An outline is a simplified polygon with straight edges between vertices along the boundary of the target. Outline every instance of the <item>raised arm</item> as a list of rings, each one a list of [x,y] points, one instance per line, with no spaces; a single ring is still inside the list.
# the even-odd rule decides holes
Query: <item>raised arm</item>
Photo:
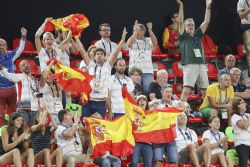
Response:
[[[67,49],[68,46],[71,41],[72,37],[72,33],[70,30],[67,35],[67,38],[64,40],[62,42],[59,47],[60,48],[62,52]]]
[[[17,50],[16,49],[16,54],[15,52],[13,59],[12,57],[12,61],[14,61],[20,56],[24,49],[27,36],[27,31],[23,26],[21,29],[21,38],[19,46]]]
[[[0,63],[0,75],[1,75],[11,81],[16,83],[22,80],[22,74],[17,74],[9,73],[5,67],[4,69]]]
[[[53,61],[52,59],[50,63],[43,72],[42,76],[40,80],[40,87],[44,87],[46,83],[49,73],[50,75],[50,70],[54,63],[55,63],[54,59]]]
[[[36,51],[39,53],[42,47],[41,40],[40,36],[43,34],[45,27],[47,21],[52,20],[52,18],[46,18],[43,24],[40,26],[35,35],[35,43]]]
[[[76,43],[78,47],[80,53],[86,65],[89,65],[90,61],[90,58],[83,46],[79,38],[74,39],[76,40]]]
[[[158,42],[156,37],[152,30],[152,23],[150,22],[146,24],[148,25],[147,26],[150,37],[152,42],[154,48],[156,46]]]
[[[70,52],[73,53],[78,53],[79,51],[78,47],[76,43],[72,38],[70,42],[72,46],[70,48]]]
[[[32,126],[31,129],[32,132],[40,131],[40,130],[46,123],[47,114],[47,110],[42,109],[44,110],[39,114],[42,114],[42,116],[38,123],[38,124]]]
[[[121,50],[126,38],[126,34],[127,34],[126,28],[123,29],[122,37],[117,47],[113,53],[112,52],[111,56],[109,60],[109,63],[112,67],[114,63],[115,62],[118,55]]]
[[[176,0],[179,6],[179,11],[178,18],[179,22],[178,27],[179,34],[182,35],[184,32],[184,15],[183,2],[182,4],[181,0]]]
[[[206,7],[205,18],[203,22],[200,26],[202,33],[206,33],[205,32],[209,24],[211,15],[211,8],[212,0],[206,0]]]
[[[138,21],[136,20],[134,25],[133,28],[133,33],[131,37],[127,40],[127,45],[129,48],[133,48],[132,47],[135,41],[139,30]]]

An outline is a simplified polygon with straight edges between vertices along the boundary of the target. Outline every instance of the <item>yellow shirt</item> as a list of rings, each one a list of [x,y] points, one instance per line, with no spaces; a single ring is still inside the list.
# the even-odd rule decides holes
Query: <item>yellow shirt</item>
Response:
[[[209,102],[208,97],[215,97],[217,105],[218,104],[226,104],[230,98],[234,98],[234,90],[232,86],[231,86],[224,90],[220,90],[219,87],[219,83],[214,83],[216,84],[209,85],[206,91],[206,95],[204,100],[201,106],[200,105],[200,110],[204,108],[210,108],[210,106]]]

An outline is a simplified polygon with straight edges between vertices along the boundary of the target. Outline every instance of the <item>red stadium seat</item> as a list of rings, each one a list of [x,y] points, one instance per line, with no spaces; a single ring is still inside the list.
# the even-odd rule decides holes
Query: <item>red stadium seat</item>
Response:
[[[152,53],[152,58],[157,59],[164,59],[169,57],[168,54],[164,54],[162,53],[160,48],[159,45],[157,45],[153,48]]]
[[[157,75],[157,73],[158,71],[164,69],[162,70],[167,70],[166,66],[162,63],[160,62],[153,62],[153,67],[154,77],[158,76]],[[175,75],[173,74],[168,74],[168,79],[170,80],[175,78]]]
[[[199,124],[203,122],[207,122],[207,119],[202,118],[198,117],[189,117],[188,120],[189,123],[194,124]]]
[[[123,56],[125,57],[129,57],[129,50],[126,48],[122,48],[121,51]]]
[[[172,85],[173,87],[173,93],[175,93],[179,98],[181,96],[183,88],[183,84],[177,83],[176,83]],[[192,94],[192,92],[191,92],[188,98],[189,101],[193,101],[198,100],[202,98],[200,95],[196,94]]]
[[[28,55],[37,55],[37,53],[32,42],[27,39],[26,40],[25,47],[23,53],[23,54]],[[12,43],[13,47],[13,50],[17,48],[19,46],[20,40],[21,39],[14,39]]]
[[[19,65],[21,61],[25,60],[28,61],[29,65],[30,63],[31,70],[31,74],[34,76],[39,77],[41,75],[40,70],[38,67],[37,63],[33,60],[31,59],[24,58],[20,58],[15,61],[16,68],[15,73],[21,73]]]
[[[93,40],[92,39],[91,45],[95,45],[95,43],[99,40],[97,39]]]
[[[174,61],[176,62],[173,62],[172,68],[173,72],[177,78],[183,78],[183,70],[178,66],[180,66],[180,62]]]
[[[70,62],[70,67],[74,69],[78,69],[80,65],[81,59],[75,59]]]
[[[209,80],[217,81],[218,79],[218,72],[214,64],[210,63],[208,63],[208,76]]]

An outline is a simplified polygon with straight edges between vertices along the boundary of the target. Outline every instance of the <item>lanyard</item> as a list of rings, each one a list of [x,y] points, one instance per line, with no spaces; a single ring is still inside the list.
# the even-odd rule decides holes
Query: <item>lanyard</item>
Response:
[[[144,43],[144,49],[143,49],[145,52],[146,48],[146,42],[145,38],[143,39]],[[136,40],[137,48],[140,52],[141,50],[137,41]]]
[[[50,54],[47,49],[45,49],[47,56],[48,54],[49,59],[53,58],[54,56],[55,58],[55,51],[53,49],[51,53],[52,53],[52,57]]]
[[[55,95],[53,87],[54,86],[56,90],[56,94],[58,98],[59,96],[59,88],[57,83],[55,82],[57,81],[53,81],[53,85],[52,85],[49,83],[47,83],[51,90],[54,98],[55,96]]]
[[[241,115],[243,121],[244,121],[246,120],[242,117],[245,116],[248,120],[248,116],[244,113],[245,114]]]
[[[220,144],[220,135],[218,131],[217,134],[211,130],[210,131],[210,132],[215,139],[218,144]],[[215,136],[218,135],[219,139]]]
[[[183,133],[181,128],[178,128],[178,129],[182,135],[184,140],[186,141],[190,139],[186,139],[185,135],[183,134],[185,133]],[[191,142],[192,142],[192,137],[190,131],[189,132],[187,128],[186,133],[188,133],[189,134]]]
[[[220,104],[223,104],[222,101],[222,95],[221,90],[219,84],[218,86],[220,97]],[[225,99],[224,100],[224,104],[226,104],[227,102],[227,89],[226,87]]]
[[[99,76],[99,81],[101,78],[101,77],[102,71],[101,73],[103,64],[100,65]],[[97,78],[96,74],[97,70],[97,68],[99,65],[96,65],[95,67],[94,74],[95,78]]]
[[[125,85],[120,81],[120,80],[116,72],[115,77],[117,79],[121,86]],[[124,75],[124,77],[125,77],[125,76]]]
[[[101,41],[103,46],[106,52],[107,52],[106,47],[102,39]],[[109,39],[110,52],[111,54],[112,52],[112,48],[110,40]]]

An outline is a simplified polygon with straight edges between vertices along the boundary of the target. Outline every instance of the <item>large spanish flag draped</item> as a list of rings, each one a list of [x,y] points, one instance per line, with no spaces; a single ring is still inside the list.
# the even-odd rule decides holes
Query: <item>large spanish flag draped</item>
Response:
[[[52,74],[50,77],[53,79],[57,79],[57,81],[62,87],[64,91],[70,92],[83,93],[84,100],[88,101],[89,97],[90,92],[91,94],[92,89],[90,85],[90,81],[92,80],[93,76],[86,73],[63,65],[56,61],[55,66],[55,74]]]
[[[45,26],[45,32],[47,32],[55,30],[69,31],[70,30],[72,31],[72,35],[76,37],[79,37],[84,29],[88,27],[89,25],[89,21],[87,17],[85,15],[81,14],[72,14],[68,16],[63,18],[53,19],[47,22]]]
[[[122,155],[128,156],[132,154],[135,143],[132,132],[132,127],[131,122],[128,117],[125,115],[113,121],[94,118],[86,118],[85,122],[90,133],[91,141],[93,148],[93,152],[92,157],[98,157],[102,156],[106,154],[106,151],[109,151],[113,155],[118,157]]]
[[[125,111],[128,115],[132,122],[133,130],[133,134],[136,142],[144,142],[156,144],[173,142],[172,141],[176,138],[176,126],[177,116],[181,114],[183,113],[175,108],[168,108],[159,110],[159,109],[154,110],[151,112],[144,112],[144,110],[136,104],[136,103],[133,99],[129,94],[125,88],[123,88],[122,91],[123,94]]]

